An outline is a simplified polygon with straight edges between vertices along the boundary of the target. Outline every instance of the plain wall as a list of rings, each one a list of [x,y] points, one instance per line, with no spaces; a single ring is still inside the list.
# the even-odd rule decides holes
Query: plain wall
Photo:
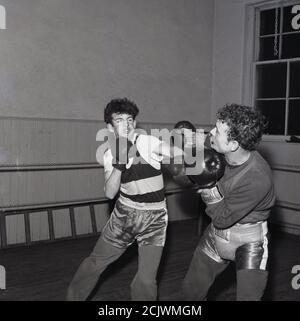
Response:
[[[107,102],[112,98],[125,96],[135,101],[141,108],[140,120],[150,122],[174,122],[187,117],[203,124],[209,123],[210,118],[211,92],[212,45],[214,2],[210,0],[93,0],[86,1],[76,0],[4,0],[0,3],[5,6],[7,14],[7,29],[0,32],[0,84],[0,116],[90,119],[103,119],[103,109]]]

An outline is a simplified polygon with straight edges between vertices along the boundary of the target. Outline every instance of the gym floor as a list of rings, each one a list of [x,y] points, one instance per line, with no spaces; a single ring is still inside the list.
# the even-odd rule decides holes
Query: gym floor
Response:
[[[6,267],[7,279],[6,290],[0,290],[0,301],[60,301],[64,300],[66,290],[69,283],[80,263],[91,251],[98,237],[88,237],[79,239],[34,245],[29,247],[19,247],[1,250],[0,257],[0,264]],[[174,301],[181,300],[180,287],[199,237],[197,233],[197,219],[173,222],[169,224],[168,237],[158,276],[159,286],[159,301]],[[270,276],[267,290],[264,299],[268,301],[300,301],[300,290],[293,290],[291,283],[294,276],[291,271],[294,265],[299,265],[300,249],[300,236],[291,235],[276,231],[271,226],[270,261]],[[96,301],[123,301],[130,300],[129,286],[137,268],[137,249],[134,245],[116,262],[107,269],[101,278],[92,299]],[[235,301],[234,265],[231,265],[216,281],[209,294],[208,299],[214,301]]]

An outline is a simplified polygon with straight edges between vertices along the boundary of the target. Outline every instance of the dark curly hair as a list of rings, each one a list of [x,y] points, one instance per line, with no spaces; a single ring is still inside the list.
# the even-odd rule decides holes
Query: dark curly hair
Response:
[[[109,102],[106,107],[104,111],[104,121],[107,123],[112,123],[112,115],[113,113],[120,114],[128,114],[132,116],[134,120],[135,119],[139,112],[139,110],[136,104],[126,98],[121,98],[123,99],[114,99]]]
[[[263,134],[267,124],[265,118],[260,111],[252,107],[235,104],[227,104],[217,111],[217,119],[223,121],[227,124],[229,128],[228,135],[228,140],[234,140],[238,142],[243,149],[250,151],[255,149],[261,140]]]

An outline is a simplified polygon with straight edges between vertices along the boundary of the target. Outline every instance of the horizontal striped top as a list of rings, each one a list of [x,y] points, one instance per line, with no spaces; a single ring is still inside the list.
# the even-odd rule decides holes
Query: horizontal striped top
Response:
[[[154,149],[158,150],[158,145],[160,144],[160,140],[153,136],[143,134],[134,137],[137,150],[136,155],[132,158],[130,158],[128,163],[126,166],[126,171],[122,173],[119,200],[124,204],[131,207],[145,210],[166,208],[165,192],[163,178],[161,171],[161,163],[162,157],[154,153]],[[104,154],[104,168],[105,172],[113,170],[112,161],[113,157],[109,148]]]

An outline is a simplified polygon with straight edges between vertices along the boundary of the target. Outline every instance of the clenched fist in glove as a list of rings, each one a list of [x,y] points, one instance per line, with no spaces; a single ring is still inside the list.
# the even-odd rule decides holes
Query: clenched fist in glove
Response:
[[[113,158],[112,164],[114,168],[115,168],[123,172],[126,170],[126,164],[127,164],[129,160],[129,156],[132,152],[133,150],[133,146],[132,142],[125,137],[121,136],[120,136],[113,139],[113,137],[110,137],[109,142]]]

